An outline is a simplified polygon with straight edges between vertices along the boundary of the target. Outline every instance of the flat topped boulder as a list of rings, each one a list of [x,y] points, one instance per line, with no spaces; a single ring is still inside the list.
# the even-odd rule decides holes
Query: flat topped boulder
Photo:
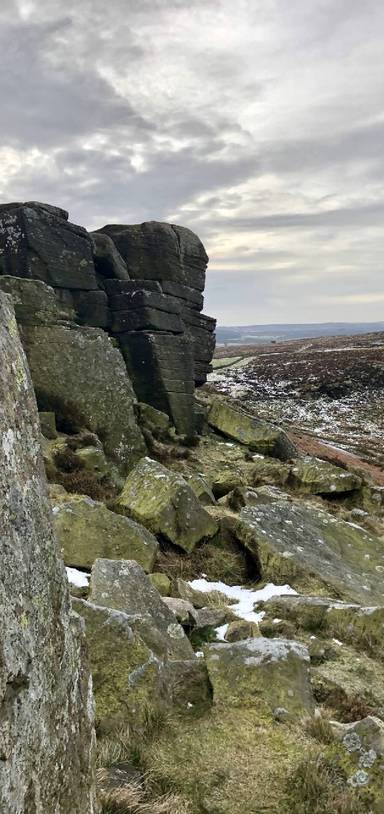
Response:
[[[327,512],[296,502],[278,501],[271,504],[245,508],[241,511],[236,530],[239,539],[258,561],[262,579],[280,583],[286,582],[300,591],[317,591],[364,604],[382,604],[384,596],[383,574],[384,568],[384,541],[369,534],[357,525],[339,520]]]
[[[203,245],[197,236],[187,228],[156,221],[149,221],[141,224],[131,225],[108,225],[97,231],[107,234],[112,238],[120,253],[126,263],[129,274],[132,279],[142,280],[147,279],[173,282],[200,291],[204,290],[206,268],[208,259]]]
[[[90,569],[96,559],[100,558],[117,559],[134,559],[147,572],[152,571],[158,549],[158,542],[152,533],[131,519],[117,514],[107,509],[103,503],[97,502],[86,496],[72,495],[68,494],[54,501],[52,509],[56,534],[63,553],[65,563],[70,566]]]
[[[208,423],[216,430],[226,436],[247,446],[252,450],[256,452],[285,460],[294,457],[296,453],[296,449],[283,430],[254,417],[219,398],[214,398],[208,414]]]
[[[158,657],[174,659],[188,659],[193,657],[193,650],[182,628],[176,621],[173,612],[166,607],[162,598],[138,563],[131,560],[119,560],[97,559],[92,569],[89,598],[92,603],[122,611],[129,617],[129,623]]]
[[[218,530],[217,523],[202,506],[191,488],[180,475],[169,470],[161,464],[149,458],[145,457],[137,464],[128,477],[122,492],[115,502],[114,507],[116,511],[128,515],[148,528],[154,533],[162,535],[171,542],[190,553],[202,539],[212,537]]]
[[[290,480],[302,493],[323,494],[338,494],[347,493],[357,489],[362,485],[362,479],[355,474],[332,464],[313,457],[308,456],[296,461],[290,472]]]
[[[289,714],[300,715],[313,709],[314,704],[309,679],[309,667],[310,659],[306,647],[295,641],[283,639],[267,639],[263,637],[256,637],[229,643],[212,644],[206,648],[206,660],[209,676],[213,689],[214,701],[236,706],[247,706],[260,703],[265,704],[272,710],[283,707]]]

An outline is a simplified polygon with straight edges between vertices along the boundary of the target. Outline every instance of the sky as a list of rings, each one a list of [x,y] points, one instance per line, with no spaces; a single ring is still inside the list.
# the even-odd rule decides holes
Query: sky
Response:
[[[210,257],[205,309],[226,326],[280,322],[367,321],[384,320],[384,2],[376,0],[148,0],[1,0],[0,9],[0,201],[38,200],[68,208],[71,220],[92,229],[108,223],[135,223],[156,219],[188,226],[201,237]]]

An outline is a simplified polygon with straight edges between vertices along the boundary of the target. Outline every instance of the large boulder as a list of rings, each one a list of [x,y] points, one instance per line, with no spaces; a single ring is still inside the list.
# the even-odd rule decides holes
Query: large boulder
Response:
[[[130,618],[127,614],[80,599],[72,599],[73,608],[85,619],[86,634],[96,705],[96,717],[98,728],[104,731],[129,723],[137,728],[144,730],[149,710],[156,710],[164,701],[166,694],[163,663],[149,648],[138,633],[134,631],[130,624]]]
[[[285,501],[276,501],[275,503],[246,508],[241,511],[236,527],[236,532],[239,540],[257,561],[263,579],[282,584],[287,583],[301,592],[318,592],[338,598],[343,598],[364,604],[382,604],[384,595],[382,573],[384,553],[384,542],[354,524],[339,520],[332,515],[316,507]]]
[[[22,351],[10,298],[0,294],[0,438],[0,492],[1,538],[0,618],[1,634],[0,661],[0,809],[3,814],[90,814],[97,811],[93,782],[93,707],[91,686],[85,656],[83,627],[78,616],[71,614],[67,580],[53,532],[39,439],[40,434],[37,409],[26,361]]]
[[[39,406],[41,410],[55,411],[59,428],[73,432],[85,427],[102,438],[105,452],[115,463],[122,474],[126,474],[145,451],[144,441],[137,424],[134,409],[135,397],[120,353],[104,331],[94,328],[82,328],[69,324],[22,327],[22,337]]]
[[[217,523],[200,504],[191,488],[179,474],[169,470],[161,464],[145,456],[137,465],[128,477],[122,492],[115,502],[114,507],[116,511],[129,515],[138,522],[143,524],[155,534],[161,534],[168,540],[187,552],[191,552],[198,542],[215,534],[218,528]]]
[[[283,708],[291,715],[300,715],[313,710],[314,704],[309,681],[309,655],[307,649],[298,642],[281,639],[269,639],[258,637],[230,643],[216,643],[206,647],[206,662],[213,689],[214,701],[236,706],[247,706],[259,703],[267,705],[272,711]]]
[[[208,259],[202,243],[196,235],[186,228],[165,223],[151,221],[135,225],[107,225],[93,234],[101,233],[108,234],[113,240],[125,262],[131,279],[140,280],[155,280],[175,284],[182,285],[184,298],[188,296],[188,288],[200,292],[204,290],[206,268]],[[174,288],[170,290],[176,297],[179,293]]]
[[[90,569],[97,558],[136,560],[146,572],[150,572],[153,567],[159,547],[156,538],[145,528],[134,521],[108,510],[103,503],[97,502],[86,496],[67,494],[53,503],[54,526],[58,540],[63,552],[65,563],[70,566]]]
[[[362,480],[357,475],[342,468],[316,458],[307,456],[296,461],[290,472],[290,482],[303,493],[324,494],[333,495],[347,493],[358,489],[362,484]]]
[[[295,447],[283,430],[254,417],[219,398],[214,398],[208,414],[208,423],[216,430],[226,436],[247,446],[252,450],[256,452],[285,460],[293,457],[296,453]]]
[[[36,202],[8,204],[0,206],[0,265],[3,274],[19,277],[35,278],[55,287],[70,289],[92,290],[97,288],[97,284],[92,254],[92,246],[90,237],[84,228],[68,222],[68,213],[58,208]]]
[[[162,598],[143,570],[135,561],[98,559],[93,566],[92,571],[90,590],[90,601],[96,604],[123,611],[129,618],[131,627],[139,633],[145,642],[159,657],[180,660],[191,658],[193,654],[191,646],[182,628],[175,620],[174,614],[166,607]]]

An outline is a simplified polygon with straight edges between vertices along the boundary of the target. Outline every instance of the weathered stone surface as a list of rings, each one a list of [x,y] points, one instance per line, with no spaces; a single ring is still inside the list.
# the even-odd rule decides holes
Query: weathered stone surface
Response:
[[[312,710],[314,705],[309,680],[309,655],[307,649],[297,642],[281,639],[268,639],[258,637],[232,643],[212,644],[206,648],[206,660],[209,676],[213,689],[214,701],[236,706],[248,706],[257,703],[265,704],[270,707],[271,711],[277,707],[283,707],[292,715],[299,715]]]
[[[148,647],[138,633],[133,630],[130,624],[130,617],[122,611],[114,610],[80,599],[72,599],[72,606],[85,620],[86,634],[96,705],[96,718],[99,729],[106,731],[128,723],[144,730],[149,710],[154,710],[163,703],[166,696],[166,688],[163,673],[163,663]]]
[[[350,492],[360,487],[363,481],[356,475],[341,468],[315,458],[308,457],[296,461],[290,472],[290,482],[304,493],[323,494],[340,494]]]
[[[319,632],[321,636],[335,637],[339,640],[349,643],[357,649],[362,649],[380,659],[384,659],[384,606],[364,606],[343,602],[339,602],[328,598],[316,596],[283,596],[270,598],[262,606],[266,616],[263,620],[281,617],[293,623],[296,630],[304,630],[310,632]]]
[[[72,298],[77,317],[77,321],[81,324],[91,327],[100,327],[106,329],[110,327],[112,318],[108,303],[108,299],[105,291],[100,290],[72,292]]]
[[[236,529],[240,542],[256,557],[263,579],[283,584],[287,583],[299,590],[314,590],[363,603],[382,603],[384,595],[382,572],[384,552],[384,541],[370,535],[358,526],[337,519],[332,515],[319,509],[296,503],[278,501],[272,504],[242,509]]]
[[[78,814],[97,812],[93,783],[93,721],[92,696],[84,654],[84,634],[78,617],[70,614],[68,586],[52,527],[40,446],[38,414],[25,358],[22,352],[10,298],[0,294],[0,438],[0,492],[1,538],[0,620],[1,634],[0,683],[0,809],[3,814]]]
[[[113,505],[115,510],[128,515],[151,530],[155,534],[160,534],[189,553],[202,539],[212,537],[217,531],[217,524],[201,505],[192,490],[180,475],[169,470],[161,464],[146,457],[137,464],[128,477],[122,492]]]
[[[107,235],[96,232],[91,232],[91,241],[92,251],[96,272],[103,278],[110,278],[117,279],[122,281],[129,280],[129,277],[126,265],[111,238]]]
[[[193,622],[193,613],[194,609],[190,602],[179,598],[171,597],[163,597],[163,601],[168,609],[173,613],[178,622],[184,626],[191,626]]]
[[[169,596],[171,592],[171,581],[167,575],[163,573],[159,572],[153,572],[148,574],[150,581],[153,586],[159,593],[163,597]]]
[[[239,619],[229,623],[224,637],[226,641],[230,643],[260,636],[260,631],[257,623],[248,621],[244,619]]]
[[[210,486],[204,478],[200,475],[194,473],[189,475],[185,476],[185,480],[192,489],[196,496],[199,500],[202,505],[213,505],[217,502]]]
[[[378,814],[384,810],[384,792],[382,780],[382,759],[384,752],[384,726],[382,721],[374,716],[368,716],[363,719],[347,725],[334,724],[334,733],[339,742],[327,748],[325,754],[332,762],[336,769],[340,768],[346,777],[347,787],[358,795],[356,802],[356,811],[362,802],[361,791],[365,790],[369,804],[369,810]]]
[[[56,500],[52,508],[56,534],[63,553],[65,563],[70,566],[85,568],[90,568],[97,558],[136,560],[146,572],[152,571],[158,550],[157,540],[147,529],[130,519],[108,510],[103,503],[97,502],[86,496],[74,495],[65,495],[61,500]]]
[[[162,598],[153,586],[143,570],[135,561],[123,560],[115,561],[103,559],[98,559],[92,568],[90,601],[111,608],[124,611],[129,617],[129,623],[151,649],[161,658],[182,659],[191,658],[193,653],[191,646],[181,626],[176,622],[173,614],[165,605]]]
[[[177,336],[160,332],[138,331],[118,335],[123,355],[138,398],[170,416],[178,433],[191,435],[194,431],[194,379],[192,350],[188,339],[183,333]]]
[[[136,225],[108,225],[97,231],[110,235],[127,265],[129,274],[132,279],[142,280],[146,279],[178,283],[200,291],[204,289],[206,267],[208,258],[201,242],[195,234],[186,228],[165,223],[151,221]]]
[[[16,317],[18,323],[28,325],[36,325],[51,324],[57,322],[62,316],[53,288],[39,280],[27,279],[19,277],[15,277],[7,276],[0,276],[0,290],[11,295]]]
[[[165,677],[168,691],[172,705],[178,708],[187,714],[195,716],[205,712],[211,707],[212,701],[212,690],[208,675],[206,664],[202,659],[193,658],[180,661],[176,661],[168,662],[165,666]]]
[[[247,446],[254,451],[284,460],[291,458],[296,454],[296,449],[282,430],[256,418],[236,408],[230,404],[216,397],[212,402],[208,415],[208,422],[217,431]]]
[[[290,465],[271,458],[258,457],[254,462],[254,465],[252,469],[252,482],[254,486],[265,485],[285,486],[287,484],[290,474],[291,469]]]
[[[0,206],[0,263],[3,273],[13,276],[39,279],[55,287],[62,287],[72,289],[96,289],[97,285],[91,249],[91,240],[86,230],[67,221],[58,209],[34,202]]]
[[[140,423],[143,425],[158,432],[164,433],[168,433],[170,426],[170,420],[167,414],[158,410],[150,405],[143,402],[138,403]]]
[[[135,397],[121,355],[104,332],[97,329],[76,327],[69,325],[24,327],[22,337],[40,410],[55,412],[59,428],[61,424],[65,430],[68,426],[73,431],[86,427],[102,438],[105,452],[116,464],[122,473],[126,473],[145,451],[145,445],[134,414]]]
[[[225,608],[214,608],[206,607],[198,610],[192,610],[192,617],[195,629],[200,630],[207,628],[215,628],[225,623],[227,614]]]

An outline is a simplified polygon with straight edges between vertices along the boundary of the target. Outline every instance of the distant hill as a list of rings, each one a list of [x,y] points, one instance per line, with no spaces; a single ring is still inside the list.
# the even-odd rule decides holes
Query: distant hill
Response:
[[[384,331],[384,321],[381,322],[357,323],[335,323],[281,324],[273,324],[227,327],[218,325],[216,333],[218,344],[254,344],[297,339],[327,336],[346,336],[356,334]]]

